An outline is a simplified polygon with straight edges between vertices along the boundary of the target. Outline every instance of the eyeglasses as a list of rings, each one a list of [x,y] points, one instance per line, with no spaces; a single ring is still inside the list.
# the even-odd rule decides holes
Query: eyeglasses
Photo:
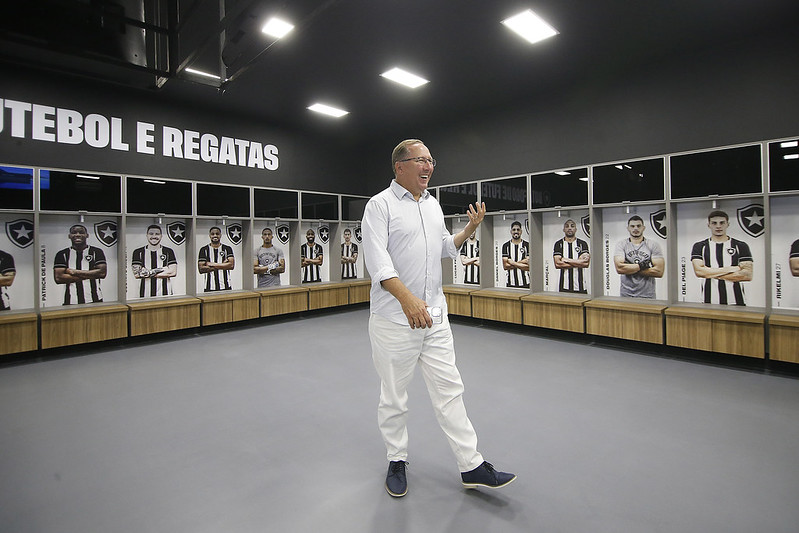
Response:
[[[437,163],[434,158],[418,157],[413,158],[409,158],[397,161],[400,162],[413,161],[419,164],[429,163],[434,168]]]

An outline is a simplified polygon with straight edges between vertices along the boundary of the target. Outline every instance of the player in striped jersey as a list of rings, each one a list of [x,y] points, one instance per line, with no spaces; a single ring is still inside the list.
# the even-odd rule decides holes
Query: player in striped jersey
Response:
[[[708,226],[712,232],[710,238],[693,244],[691,259],[696,276],[703,279],[701,287],[704,303],[746,305],[742,282],[751,280],[753,275],[753,259],[749,246],[744,242],[728,236],[729,218],[725,211],[714,210],[708,216]]]
[[[513,221],[510,230],[512,239],[505,242],[502,247],[502,259],[503,267],[507,272],[507,287],[529,288],[529,280],[528,276],[529,268],[529,243],[521,238],[522,232],[520,221]]]
[[[480,281],[479,240],[476,239],[476,232],[472,232],[469,238],[462,244],[459,254],[460,260],[464,267],[464,283],[469,284],[474,284],[479,285]]]
[[[235,260],[232,247],[221,243],[221,237],[222,233],[219,227],[214,226],[209,231],[210,244],[202,247],[199,252],[198,259],[198,271],[206,277],[204,292],[211,292],[225,290],[231,290],[229,271],[235,267]]]
[[[177,261],[173,249],[160,245],[162,238],[162,228],[156,224],[148,226],[146,233],[148,244],[133,251],[132,258],[132,270],[135,278],[140,280],[139,289],[139,297],[148,297],[172,295],[171,278],[177,275]]]
[[[0,311],[11,309],[9,296],[6,289],[12,285],[16,274],[14,259],[11,255],[1,250],[0,251]]]
[[[306,233],[307,244],[301,244],[301,265],[303,269],[303,283],[312,282],[321,282],[320,266],[323,264],[324,259],[322,246],[315,243],[315,233],[312,229],[308,229]]]
[[[350,229],[346,228],[343,233],[343,235],[345,242],[341,244],[341,257],[342,271],[341,273],[342,279],[356,279],[357,277],[356,263],[358,256],[358,245],[351,242],[352,233]]]
[[[553,260],[556,268],[560,270],[559,292],[580,293],[586,293],[584,270],[590,265],[590,256],[587,242],[576,237],[576,223],[570,218],[563,224],[564,238],[555,242],[553,252]]]
[[[792,243],[789,254],[789,263],[791,274],[795,277],[799,277],[799,239],[798,239]]]
[[[61,250],[56,254],[54,262],[54,276],[56,284],[66,284],[63,305],[103,302],[100,280],[105,278],[107,274],[107,265],[104,253],[101,249],[88,245],[88,232],[85,226],[77,224],[70,228],[69,235],[72,245],[68,248]]]

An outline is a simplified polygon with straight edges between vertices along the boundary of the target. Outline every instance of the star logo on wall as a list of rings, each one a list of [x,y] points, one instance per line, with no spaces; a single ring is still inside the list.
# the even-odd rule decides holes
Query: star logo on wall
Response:
[[[110,220],[106,220],[94,224],[94,230],[97,238],[105,247],[113,247],[117,242],[117,222]]]
[[[32,221],[27,219],[18,219],[11,222],[6,222],[5,227],[7,236],[12,243],[20,248],[25,248],[33,243],[34,237],[34,225]]]
[[[180,221],[175,221],[167,225],[167,233],[171,241],[175,244],[179,246],[183,244],[186,238],[186,227],[184,222]]]
[[[231,243],[235,245],[239,245],[243,238],[243,234],[242,225],[239,223],[234,223],[226,226],[227,235]]]
[[[737,210],[737,216],[740,227],[749,235],[756,238],[761,236],[765,232],[764,211],[763,205],[759,204],[750,204]]]

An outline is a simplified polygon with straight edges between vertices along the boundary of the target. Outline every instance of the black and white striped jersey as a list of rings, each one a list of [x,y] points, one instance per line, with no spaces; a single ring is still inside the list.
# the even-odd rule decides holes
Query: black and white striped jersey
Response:
[[[54,268],[67,268],[77,270],[93,270],[106,263],[104,252],[99,248],[92,246],[88,246],[82,250],[78,251],[71,247],[59,251],[55,257]],[[91,303],[103,301],[100,279],[87,279],[66,284],[63,305]]]

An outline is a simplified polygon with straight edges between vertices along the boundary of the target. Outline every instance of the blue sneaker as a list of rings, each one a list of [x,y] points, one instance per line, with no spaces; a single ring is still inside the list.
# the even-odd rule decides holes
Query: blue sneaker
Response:
[[[515,474],[496,471],[493,466],[489,462],[484,462],[478,467],[471,471],[462,473],[462,483],[465,488],[472,489],[483,487],[494,489],[503,487],[515,480],[517,476]]]
[[[393,497],[402,497],[406,495],[407,491],[407,481],[405,468],[407,464],[405,461],[391,461],[388,468],[387,476],[385,486],[388,493]]]

